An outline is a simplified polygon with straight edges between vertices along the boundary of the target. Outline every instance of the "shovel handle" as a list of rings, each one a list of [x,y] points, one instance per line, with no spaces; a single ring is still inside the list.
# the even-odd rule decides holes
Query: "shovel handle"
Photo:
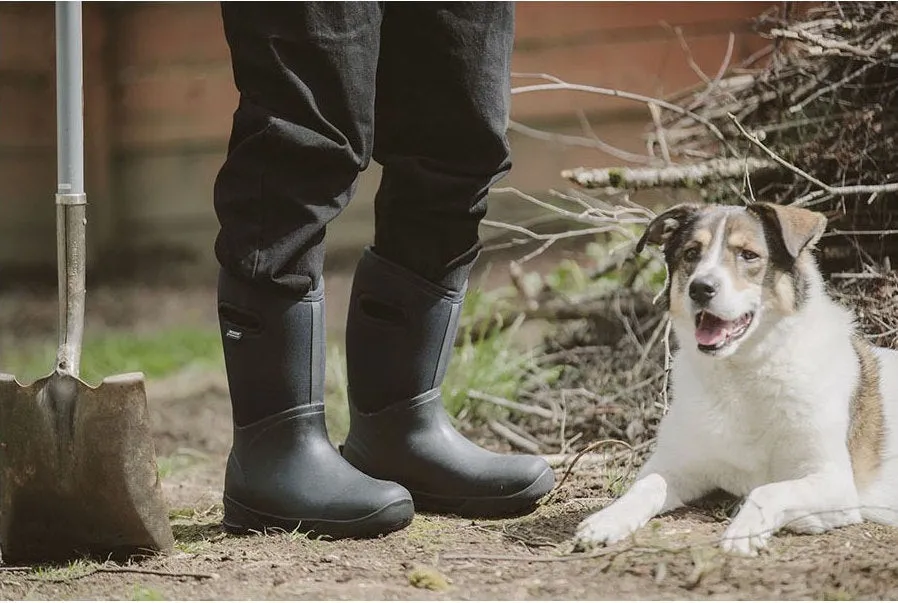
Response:
[[[58,1],[56,5],[56,77],[57,105],[57,192],[56,196],[58,280],[59,294],[59,345],[56,371],[78,377],[84,325],[86,256],[85,241],[86,213],[86,197],[84,189],[83,146],[84,142],[83,121],[82,16],[81,2]]]

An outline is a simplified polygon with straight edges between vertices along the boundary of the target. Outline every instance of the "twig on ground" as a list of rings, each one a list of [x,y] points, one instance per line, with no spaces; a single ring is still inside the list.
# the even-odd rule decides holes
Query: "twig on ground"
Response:
[[[594,468],[604,466],[618,461],[631,456],[648,448],[655,443],[654,438],[634,445],[626,450],[609,454],[605,453],[601,454],[590,453],[581,455],[575,462],[578,467],[587,467]],[[551,454],[541,455],[552,467],[556,468],[569,463],[572,457],[572,453],[559,454]]]
[[[501,418],[496,420],[502,425],[523,438],[530,441],[536,445],[541,447],[544,444],[532,434],[527,431],[527,430],[511,421]]]
[[[664,376],[664,371],[661,371],[633,385],[614,393],[614,394],[606,399],[609,404],[633,392],[648,386]]]
[[[182,572],[159,570],[137,568],[121,567],[102,567],[97,569],[97,573],[130,573],[152,575],[168,577],[203,579],[217,579],[220,575],[213,573],[191,572]]]
[[[560,479],[554,490],[558,491],[565,482],[581,458],[588,453],[602,446],[610,444],[621,445],[627,447],[632,453],[633,446],[625,441],[614,439],[606,439],[600,441],[594,442],[583,449],[577,454],[568,466],[563,475],[561,481]]]
[[[583,467],[599,467],[608,463],[609,457],[605,454],[590,453],[582,455],[578,462],[578,466]],[[563,466],[569,463],[572,457],[571,453],[565,452],[566,453],[546,454],[540,456],[552,467],[557,468]]]
[[[545,556],[511,555],[497,555],[472,553],[466,554],[440,554],[438,559],[447,561],[458,560],[502,561],[525,562],[562,562],[591,559],[609,555],[610,551],[604,549],[600,549],[583,555]]]
[[[487,424],[490,430],[495,434],[503,438],[516,447],[527,452],[534,454],[539,454],[540,450],[540,446],[527,439],[522,437],[515,433],[506,426],[495,420],[490,420]]]
[[[121,566],[119,567],[99,566],[97,567],[92,567],[81,573],[74,575],[57,578],[48,578],[36,576],[24,576],[25,579],[31,581],[57,583],[64,583],[85,578],[100,573],[125,573],[150,575],[179,578],[208,579],[217,579],[220,575],[212,573],[188,572],[181,572]],[[26,569],[33,570],[33,568],[27,568]]]
[[[524,404],[474,390],[469,390],[466,395],[472,399],[490,403],[523,414],[528,414],[538,416],[542,418],[555,421],[555,415],[551,410],[537,406]]]

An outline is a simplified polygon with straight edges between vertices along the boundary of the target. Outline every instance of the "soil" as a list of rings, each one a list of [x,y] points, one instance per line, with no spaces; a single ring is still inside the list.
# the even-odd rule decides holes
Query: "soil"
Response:
[[[406,530],[373,540],[328,542],[285,533],[239,537],[228,535],[220,529],[222,472],[230,438],[228,401],[212,377],[205,392],[192,391],[188,397],[173,395],[178,383],[152,387],[150,402],[159,458],[176,459],[163,485],[171,507],[177,546],[171,555],[137,562],[129,568],[166,572],[171,575],[92,572],[97,566],[89,564],[54,570],[0,571],[0,597],[12,599],[123,599],[161,597],[176,599],[652,599],[664,598],[779,599],[892,599],[898,596],[898,532],[868,523],[817,536],[778,535],[768,553],[753,559],[725,556],[714,544],[724,527],[725,501],[714,501],[657,520],[638,533],[633,541],[590,552],[572,552],[570,538],[577,523],[593,509],[609,501],[601,473],[577,468],[530,516],[500,521],[476,521],[420,514]]]
[[[734,501],[717,499],[655,520],[629,541],[590,552],[574,552],[570,539],[576,526],[586,515],[610,501],[621,483],[582,461],[561,481],[570,460],[559,463],[557,474],[560,484],[531,516],[487,522],[420,514],[407,529],[381,538],[358,541],[324,541],[283,533],[237,537],[224,533],[220,526],[223,469],[231,438],[230,409],[222,373],[193,370],[148,383],[148,402],[177,544],[173,554],[141,560],[126,566],[85,562],[66,566],[14,569],[0,565],[0,597],[7,599],[497,599],[898,599],[898,530],[865,523],[814,536],[777,535],[768,552],[751,559],[724,555],[716,545]],[[179,313],[207,322],[213,291],[157,290],[151,294],[109,294],[109,323],[118,322],[117,314],[134,304],[146,329]],[[15,299],[0,299],[0,307],[29,308],[37,323],[44,319],[51,325],[53,314],[37,298]],[[105,293],[97,293],[95,306],[102,305]],[[121,320],[134,325],[132,315]]]

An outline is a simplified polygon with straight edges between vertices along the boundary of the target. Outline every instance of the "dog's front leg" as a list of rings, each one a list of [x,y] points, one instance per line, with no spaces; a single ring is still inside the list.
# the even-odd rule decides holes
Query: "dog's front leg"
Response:
[[[579,524],[576,534],[576,539],[581,545],[610,544],[625,538],[647,523],[652,517],[683,505],[680,495],[672,485],[673,481],[670,475],[664,472],[657,471],[649,473],[638,479],[624,495],[610,505],[588,517]]]
[[[792,522],[800,522],[806,530],[820,532],[844,525],[861,522],[861,518],[856,490],[850,473],[816,473],[803,478],[772,483],[757,487],[751,492],[723,536],[721,546],[725,551],[754,556],[761,549],[766,548],[769,538],[779,530]]]

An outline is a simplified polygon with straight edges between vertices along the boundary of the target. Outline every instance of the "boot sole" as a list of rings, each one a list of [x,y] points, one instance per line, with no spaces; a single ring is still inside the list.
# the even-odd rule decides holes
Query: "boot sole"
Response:
[[[554,474],[552,468],[547,468],[537,479],[526,488],[514,494],[498,497],[459,498],[442,496],[410,490],[417,511],[457,515],[464,518],[497,519],[527,515],[535,509],[539,500],[551,491],[554,485]]]
[[[393,502],[366,516],[347,520],[338,520],[298,518],[286,518],[269,514],[252,509],[226,496],[223,501],[224,511],[222,526],[229,533],[243,535],[255,532],[262,533],[274,530],[304,533],[313,538],[324,537],[333,539],[356,538],[372,538],[402,529],[411,523],[415,508],[412,500],[401,500]]]

